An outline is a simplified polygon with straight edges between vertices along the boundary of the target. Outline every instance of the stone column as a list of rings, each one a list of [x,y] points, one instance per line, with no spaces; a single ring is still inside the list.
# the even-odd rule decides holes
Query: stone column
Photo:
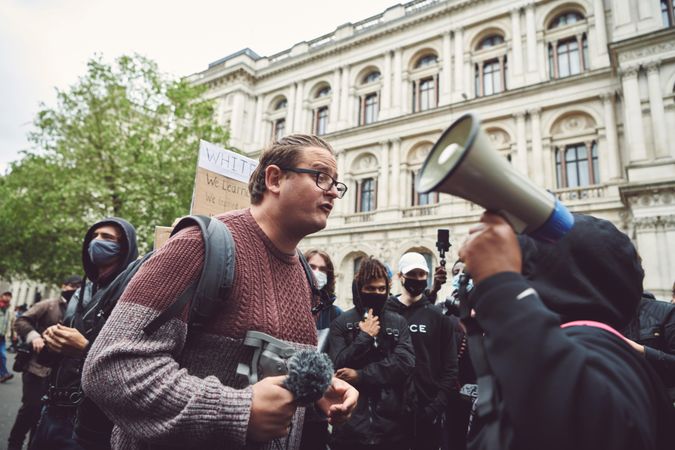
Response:
[[[256,109],[254,121],[253,126],[253,141],[255,147],[260,147],[263,145],[263,141],[262,136],[264,128],[264,123],[262,118],[263,106],[263,95],[258,95],[256,99]]]
[[[306,113],[306,108],[304,96],[304,81],[297,81],[295,108],[294,128],[292,129],[296,132],[306,133],[310,131],[309,129],[305,129],[304,122],[305,117]]]
[[[526,30],[527,52],[527,71],[529,72],[536,73],[537,67],[537,50],[536,29],[535,16],[534,12],[535,6],[533,2],[526,6]]]
[[[463,58],[464,53],[463,32],[461,28],[457,28],[454,32],[455,47],[454,52],[455,79],[454,88],[454,101],[463,101],[462,93],[465,93],[463,80],[464,64]]]
[[[392,168],[391,187],[392,185],[391,193],[390,206],[394,208],[400,208],[400,195],[399,197],[400,187],[401,157],[400,153],[401,149],[401,138],[394,138],[391,142]]]
[[[621,69],[621,75],[624,100],[624,114],[625,112],[624,127],[625,139],[629,152],[629,157],[631,161],[639,161],[647,159],[647,153],[645,143],[640,94],[638,80],[639,70],[639,66],[632,66]]]
[[[392,98],[392,51],[385,51],[384,65],[382,75],[381,108],[379,114],[379,118],[382,120],[390,117]]]
[[[391,117],[400,115],[402,111],[402,101],[401,96],[403,87],[402,86],[402,75],[403,71],[402,58],[402,48],[398,48],[394,50],[393,67],[393,82],[392,89],[393,95],[391,109]]]
[[[296,102],[296,95],[297,87],[295,82],[290,85],[289,94],[287,99],[287,103],[286,124],[286,134],[293,133],[295,124],[294,122],[296,107],[295,100]]]
[[[516,142],[517,148],[516,161],[516,167],[520,172],[526,176],[528,176],[527,159],[526,125],[525,118],[525,112],[516,112],[514,116],[516,120]]]
[[[401,94],[400,108],[399,110],[401,114],[406,114],[412,112],[411,103],[411,94],[412,90],[411,86],[411,82],[409,79],[409,73],[407,69],[402,73],[401,82],[399,89]]]
[[[603,94],[602,98],[604,110],[605,127],[605,131],[607,142],[607,157],[608,179],[618,180],[622,178],[621,169],[616,122],[614,100],[614,92]]]
[[[544,162],[540,115],[541,108],[533,108],[528,111],[531,119],[532,139],[533,168],[532,172],[534,181],[539,186],[545,186],[544,175]]]
[[[350,70],[349,66],[342,67],[342,85],[340,91],[340,123],[339,128],[348,128],[351,120],[348,116],[349,108],[349,82]]]
[[[230,124],[230,144],[237,148],[241,148],[243,141],[243,119],[245,95],[242,91],[235,91],[233,94],[233,106]]]
[[[595,20],[597,53],[601,57],[608,54],[607,43],[607,34],[605,14],[604,4],[604,0],[593,0],[593,5]],[[603,57],[608,62],[607,56]]]
[[[329,115],[328,132],[338,131],[338,126],[340,115],[340,94],[341,90],[340,75],[340,68],[335,68],[333,75],[333,80],[331,86],[332,93],[331,96],[331,102],[329,111]]]
[[[509,88],[514,88],[520,86],[522,83],[523,63],[522,58],[522,40],[520,18],[520,6],[511,8],[512,39],[513,47],[513,59],[511,67],[510,76],[513,85]]]
[[[452,68],[451,57],[452,59],[451,50],[451,41],[450,32],[444,32],[442,35],[442,70],[440,79],[440,83],[442,88],[440,95],[439,102],[441,106],[444,105],[450,104],[451,100],[451,90],[452,76],[451,72]]]
[[[339,180],[349,186],[349,185],[346,179],[346,173],[345,169],[346,161],[346,149],[339,149],[337,155],[337,172]],[[348,189],[347,195],[341,199],[336,200],[339,204],[337,210],[338,213],[343,214],[348,214],[348,200],[351,189]]]
[[[647,64],[648,86],[650,107],[654,140],[654,154],[657,158],[668,157],[669,155],[668,147],[667,128],[662,94],[660,84],[660,78],[659,67],[661,62],[657,60]]]
[[[382,141],[379,143],[381,148],[380,155],[381,155],[380,162],[380,176],[378,182],[378,198],[377,200],[378,210],[388,209],[388,204],[390,187],[389,178],[389,141]]]

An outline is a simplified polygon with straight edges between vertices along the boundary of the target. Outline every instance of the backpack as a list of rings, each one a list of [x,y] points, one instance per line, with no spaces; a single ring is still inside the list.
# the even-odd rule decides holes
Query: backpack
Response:
[[[192,302],[188,314],[188,332],[203,327],[229,297],[233,285],[235,270],[235,243],[229,230],[220,220],[192,214],[181,219],[172,231],[171,237],[186,227],[197,225],[204,241],[204,262],[201,274],[197,281],[186,288],[173,303],[142,329],[147,336],[151,335],[172,318],[180,314],[192,298]],[[74,426],[74,436],[77,442],[85,448],[105,448],[109,446],[113,424],[90,399],[83,396],[81,402],[77,407],[77,414]],[[96,306],[95,322],[92,328],[84,332],[85,336],[91,343],[97,337],[127,286],[139,269],[154,254],[152,250],[139,259],[129,264],[99,295]],[[310,268],[302,253],[298,251],[298,255],[311,288],[313,297],[318,299],[319,293]]]

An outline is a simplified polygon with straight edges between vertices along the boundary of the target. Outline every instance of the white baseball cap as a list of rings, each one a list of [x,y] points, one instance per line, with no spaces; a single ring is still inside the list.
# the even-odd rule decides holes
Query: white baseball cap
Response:
[[[403,255],[399,261],[398,265],[399,273],[406,274],[412,270],[417,269],[423,270],[427,273],[429,273],[429,269],[426,261],[423,255],[419,253],[414,252],[410,252]]]

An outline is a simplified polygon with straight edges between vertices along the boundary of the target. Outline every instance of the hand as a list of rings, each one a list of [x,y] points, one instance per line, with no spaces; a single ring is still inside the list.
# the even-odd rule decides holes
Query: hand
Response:
[[[645,347],[632,340],[628,339],[626,339],[626,340],[634,350],[636,350],[639,354],[644,355],[645,353]]]
[[[359,328],[364,332],[368,334],[373,337],[377,336],[380,330],[380,325],[378,317],[373,315],[373,310],[369,309],[366,317],[363,321],[359,322]]]
[[[318,400],[315,404],[328,418],[328,422],[332,425],[339,425],[348,421],[357,404],[359,394],[357,390],[347,382],[334,377],[330,386],[322,398]]]
[[[266,377],[252,386],[253,395],[247,434],[248,439],[255,442],[266,442],[289,435],[292,418],[297,407],[292,393],[283,387],[283,382],[287,376]]]
[[[345,381],[351,384],[355,384],[358,380],[358,373],[356,370],[349,368],[342,368],[337,370],[336,375],[337,378]]]
[[[522,256],[516,236],[512,228],[503,217],[495,213],[485,212],[481,218],[481,224],[471,228],[469,237],[459,250],[459,258],[463,260],[475,284],[495,274],[502,272],[521,272],[522,264]]]
[[[42,335],[49,349],[67,356],[76,357],[82,356],[89,342],[77,329],[68,327],[60,324],[58,324],[48,328]]]
[[[435,270],[432,288],[431,291],[432,293],[436,293],[440,290],[441,286],[447,282],[447,272],[444,266],[438,266]]]
[[[45,342],[44,341],[41,337],[36,337],[32,342],[32,346],[33,350],[37,353],[40,353],[44,347],[45,346]]]

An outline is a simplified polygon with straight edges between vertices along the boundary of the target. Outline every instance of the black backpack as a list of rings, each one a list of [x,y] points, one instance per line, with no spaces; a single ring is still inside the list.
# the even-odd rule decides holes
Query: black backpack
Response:
[[[229,229],[219,220],[199,215],[191,215],[181,219],[172,231],[171,236],[188,227],[197,225],[203,237],[205,253],[202,272],[198,280],[186,288],[173,303],[142,329],[147,335],[151,335],[172,318],[177,316],[192,299],[188,315],[188,325],[190,329],[199,329],[209,321],[228,299],[234,281],[236,246]],[[85,336],[91,341],[96,338],[126,287],[138,270],[152,256],[154,250],[128,265],[102,293],[97,305],[96,324]],[[297,251],[314,298],[318,298],[320,294],[316,287],[311,270],[302,253]]]

